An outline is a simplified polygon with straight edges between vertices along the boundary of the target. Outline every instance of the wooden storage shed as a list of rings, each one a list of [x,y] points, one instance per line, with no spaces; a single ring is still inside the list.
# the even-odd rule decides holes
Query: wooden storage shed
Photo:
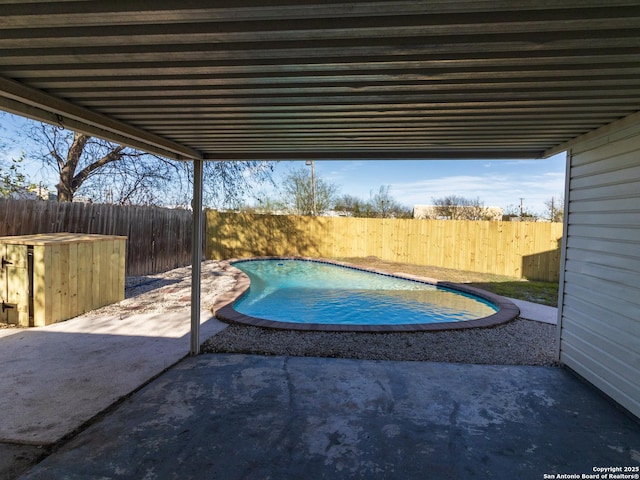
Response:
[[[42,326],[68,319],[102,306],[124,300],[124,287],[126,251],[126,236],[91,235],[63,233],[33,235],[0,237],[0,250],[2,266],[0,270],[0,296],[2,308],[0,319],[22,326]]]

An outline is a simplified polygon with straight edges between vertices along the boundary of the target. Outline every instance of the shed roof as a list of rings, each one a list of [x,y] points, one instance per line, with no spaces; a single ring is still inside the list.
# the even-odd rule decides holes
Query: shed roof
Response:
[[[399,0],[387,1],[239,0],[227,1],[157,0],[153,2],[0,0],[0,105],[2,109],[98,135],[178,159],[288,159],[537,158],[560,151],[572,139],[640,111],[640,6],[636,0],[574,0],[538,1],[516,0]]]

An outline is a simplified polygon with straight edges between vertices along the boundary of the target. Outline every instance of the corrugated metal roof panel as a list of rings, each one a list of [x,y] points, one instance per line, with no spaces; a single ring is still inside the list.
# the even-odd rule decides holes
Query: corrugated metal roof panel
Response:
[[[23,114],[73,123],[78,130],[85,121],[95,132],[102,128],[99,118],[82,111],[103,115],[113,121],[103,132],[154,146],[158,152],[183,158],[236,159],[322,158],[476,158],[537,157],[578,136],[640,110],[640,6],[634,1],[359,1],[341,2],[287,1],[261,2],[255,1],[59,2],[2,0],[0,23],[0,77],[0,107],[16,112],[24,102]],[[46,96],[41,102],[34,99],[33,91]],[[27,87],[18,94],[15,85]]]

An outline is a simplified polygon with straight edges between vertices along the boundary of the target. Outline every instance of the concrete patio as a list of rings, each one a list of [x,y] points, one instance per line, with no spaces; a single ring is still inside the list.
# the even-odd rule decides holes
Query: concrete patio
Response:
[[[5,366],[0,385],[5,393],[0,400],[0,477],[9,479],[27,471],[24,478],[363,478],[512,478],[516,470],[522,478],[542,478],[544,473],[591,473],[594,466],[640,465],[640,425],[626,414],[563,368],[499,366],[215,354],[187,358],[189,316],[179,311],[91,318],[81,317],[47,327],[25,330],[0,330]],[[521,317],[554,323],[556,309],[520,301]],[[203,313],[202,336],[203,340],[226,326]]]
[[[185,359],[63,446],[21,478],[26,479],[84,479],[88,478],[179,479],[303,479],[381,478],[390,479],[543,479],[545,474],[594,474],[594,468],[640,465],[640,429],[637,423],[568,372],[559,368],[463,365],[414,362],[386,362],[320,358],[274,357],[216,354]]]

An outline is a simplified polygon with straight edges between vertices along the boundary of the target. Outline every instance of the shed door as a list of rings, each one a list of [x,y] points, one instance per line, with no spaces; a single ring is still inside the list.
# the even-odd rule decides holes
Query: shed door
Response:
[[[28,266],[27,245],[22,245],[0,244],[0,321],[25,326],[29,326],[29,285]]]

